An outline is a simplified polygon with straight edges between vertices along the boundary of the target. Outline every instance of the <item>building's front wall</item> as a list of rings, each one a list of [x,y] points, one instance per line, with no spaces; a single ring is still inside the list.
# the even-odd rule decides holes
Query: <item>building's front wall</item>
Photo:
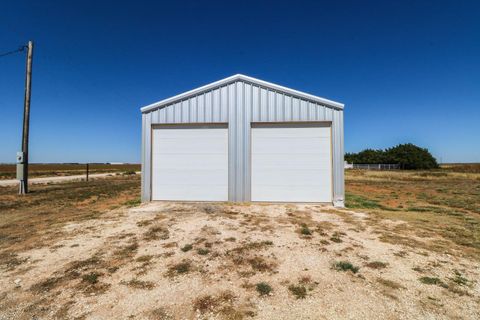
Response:
[[[326,122],[331,123],[332,129],[333,181],[333,203],[338,206],[343,206],[344,200],[344,166],[343,127],[343,109],[338,109],[300,98],[241,80],[205,92],[180,101],[142,114],[142,201],[151,201],[151,140],[152,124],[227,123],[229,132],[229,201],[250,201],[251,189],[250,173],[251,169],[250,157],[251,129],[251,123],[278,122]]]

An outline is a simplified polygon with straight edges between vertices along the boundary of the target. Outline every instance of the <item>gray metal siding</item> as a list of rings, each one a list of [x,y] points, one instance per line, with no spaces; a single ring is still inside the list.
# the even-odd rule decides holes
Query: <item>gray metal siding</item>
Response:
[[[250,145],[251,141],[250,130],[252,122],[278,122],[327,121],[332,123],[333,191],[333,202],[341,205],[344,199],[343,136],[343,110],[334,108],[244,81],[238,80],[232,83],[210,90],[144,113],[142,117],[142,199],[148,202],[151,198],[150,190],[151,170],[151,124],[194,123],[228,123],[229,133],[229,201],[250,201]]]

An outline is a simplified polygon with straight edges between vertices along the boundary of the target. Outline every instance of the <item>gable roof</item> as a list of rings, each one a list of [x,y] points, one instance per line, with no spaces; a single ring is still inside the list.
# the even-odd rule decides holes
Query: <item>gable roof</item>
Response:
[[[270,90],[282,92],[296,97],[315,102],[337,109],[344,109],[344,104],[330,100],[306,93],[285,87],[241,74],[237,74],[223,79],[203,86],[169,98],[160,101],[143,107],[141,108],[141,112],[144,113],[173,103],[177,101],[185,99],[191,96],[195,95],[238,81],[242,81],[270,89]]]

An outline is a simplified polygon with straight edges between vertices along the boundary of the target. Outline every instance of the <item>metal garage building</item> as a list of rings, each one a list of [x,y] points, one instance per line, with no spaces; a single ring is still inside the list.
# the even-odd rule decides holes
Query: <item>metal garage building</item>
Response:
[[[304,202],[319,202],[332,203],[336,206],[344,206],[344,183],[343,104],[239,74],[204,86],[142,108],[142,200],[219,201]]]

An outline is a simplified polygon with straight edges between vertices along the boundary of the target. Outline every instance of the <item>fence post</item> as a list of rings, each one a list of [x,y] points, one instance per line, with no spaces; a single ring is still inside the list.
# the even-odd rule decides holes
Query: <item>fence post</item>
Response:
[[[86,167],[86,180],[88,183],[89,177],[89,165],[87,162]]]

